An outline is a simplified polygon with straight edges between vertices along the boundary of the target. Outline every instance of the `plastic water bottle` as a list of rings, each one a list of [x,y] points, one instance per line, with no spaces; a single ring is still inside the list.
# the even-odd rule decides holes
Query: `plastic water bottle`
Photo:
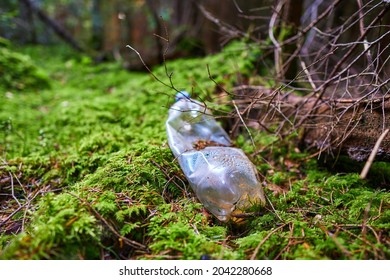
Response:
[[[227,222],[235,211],[241,212],[254,204],[265,204],[264,192],[260,183],[257,178],[257,171],[255,167],[241,149],[231,147],[231,141],[228,135],[216,121],[209,110],[201,103],[190,98],[187,92],[183,91],[176,94],[176,102],[171,106],[166,124],[168,143],[182,170],[199,200],[205,207],[209,211],[221,221]]]

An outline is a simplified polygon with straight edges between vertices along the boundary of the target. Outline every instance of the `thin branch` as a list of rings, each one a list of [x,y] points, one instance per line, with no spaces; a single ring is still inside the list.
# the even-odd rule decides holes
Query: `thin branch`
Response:
[[[151,158],[151,163],[157,167],[165,176],[167,180],[166,184],[165,185],[164,189],[162,193],[162,197],[165,199],[164,195],[166,191],[168,184],[172,182],[175,186],[181,190],[187,195],[187,191],[185,187],[184,189],[173,179],[178,176],[170,176],[168,172],[159,164],[153,160]],[[185,186],[184,182],[183,185]]]
[[[258,253],[261,247],[274,233],[283,228],[290,223],[286,223],[274,229],[267,234],[267,236],[262,239],[257,246],[254,251],[250,259],[251,260],[255,260]]]
[[[361,180],[362,179],[365,179],[378,151],[381,144],[383,140],[390,130],[390,129],[386,129],[380,136],[377,141],[362,171],[360,175]]]
[[[310,84],[314,91],[316,91],[317,88],[311,76],[310,72],[309,72],[307,67],[306,66],[305,62],[302,59],[301,62],[301,66],[304,72],[308,78]]]
[[[252,146],[253,146],[255,150],[256,148],[256,144],[255,146],[254,140],[252,136],[251,132],[243,119],[239,110],[235,102],[235,100],[232,100],[232,103],[237,113],[237,114],[245,128],[248,133],[249,136],[251,140]]]
[[[280,13],[285,1],[284,0],[280,0],[277,5],[274,11],[270,20],[269,25],[268,32],[270,40],[271,40],[275,47],[274,53],[275,67],[276,73],[279,80],[283,80],[282,79],[284,75],[282,57],[282,49],[280,44],[277,40],[274,35],[274,31],[276,24],[277,17],[278,17]]]
[[[126,244],[135,249],[141,250],[146,252],[150,252],[146,245],[144,245],[135,241],[129,239],[119,233],[104,217],[100,215],[100,213],[93,208],[89,203],[80,197],[72,193],[68,192],[66,192],[70,195],[78,199],[83,204],[88,207],[98,219],[104,223],[118,239],[124,241]]]
[[[222,21],[213,15],[208,11],[206,9],[202,4],[197,3],[199,9],[204,16],[219,27],[222,33],[229,35],[229,41],[230,39],[239,38],[244,38],[248,35],[246,33],[235,27]]]
[[[13,176],[11,172],[8,172],[10,177],[11,183],[11,194],[13,198],[17,203],[19,206],[20,208],[21,206],[21,205],[19,201],[15,195],[14,188]]]
[[[139,58],[141,62],[147,71],[151,74],[154,79],[163,85],[178,92],[179,90],[175,88],[172,82],[172,75],[171,73],[168,77],[170,81],[170,84],[168,84],[163,81],[153,73],[151,69],[148,67],[146,63],[143,59],[141,55],[136,49],[129,45],[127,45],[125,46],[133,51],[134,51]]]
[[[10,219],[22,209],[23,209],[23,206],[19,206],[18,208],[14,210],[11,214],[6,217],[8,218],[6,218],[0,223],[0,227],[1,227],[6,224],[6,222]]]
[[[315,27],[320,21],[328,16],[343,0],[335,0],[337,1],[332,1],[332,2],[324,12],[319,16],[318,16],[316,20],[311,22],[308,26],[296,35],[290,38],[283,42],[283,46],[285,44],[289,44],[293,42],[301,37],[307,33]]]

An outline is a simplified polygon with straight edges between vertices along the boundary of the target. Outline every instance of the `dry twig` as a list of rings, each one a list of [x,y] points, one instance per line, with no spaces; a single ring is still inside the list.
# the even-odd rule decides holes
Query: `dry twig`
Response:
[[[267,236],[262,239],[257,246],[254,251],[250,259],[251,260],[255,260],[258,253],[261,247],[273,234],[281,229],[282,229],[287,225],[290,223],[286,223],[274,229],[267,234]]]
[[[360,175],[361,180],[362,179],[365,179],[372,164],[377,154],[381,143],[390,130],[390,129],[386,129],[380,136],[377,141],[362,171]]]
[[[90,211],[92,211],[95,216],[106,225],[111,232],[117,237],[120,242],[123,242],[135,249],[140,250],[147,253],[149,252],[149,250],[147,246],[133,240],[131,240],[120,234],[105,218],[101,216],[99,212],[94,209],[89,203],[80,197],[72,193],[68,192],[66,192],[70,195],[78,199],[83,205],[87,206]]]

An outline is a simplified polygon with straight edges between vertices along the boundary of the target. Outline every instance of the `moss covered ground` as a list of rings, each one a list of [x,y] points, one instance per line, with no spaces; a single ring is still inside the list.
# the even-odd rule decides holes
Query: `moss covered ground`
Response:
[[[19,62],[6,62],[8,84],[2,83],[0,93],[0,258],[9,259],[388,259],[390,255],[390,219],[389,164],[378,163],[371,172],[371,180],[360,180],[356,170],[330,169],[296,148],[293,139],[278,140],[272,136],[252,130],[255,148],[249,138],[241,134],[234,142],[253,158],[261,176],[269,204],[258,213],[222,224],[208,213],[197,200],[187,183],[167,144],[165,126],[168,108],[174,100],[175,90],[163,85],[161,81],[178,89],[187,89],[222,114],[232,109],[219,103],[215,81],[229,88],[251,69],[258,53],[253,50],[244,50],[236,45],[212,56],[177,60],[152,70],[160,82],[147,73],[127,72],[117,63],[95,64],[88,58],[59,47],[23,47],[15,50],[8,46],[4,52],[14,52]],[[26,63],[30,72],[9,73],[16,63],[21,70]],[[34,76],[41,82],[22,83],[33,80]]]

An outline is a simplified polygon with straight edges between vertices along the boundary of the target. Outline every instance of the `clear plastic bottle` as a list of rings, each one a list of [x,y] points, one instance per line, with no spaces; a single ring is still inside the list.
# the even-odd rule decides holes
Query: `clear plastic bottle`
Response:
[[[171,106],[166,124],[168,143],[196,195],[205,208],[222,221],[228,221],[234,211],[242,211],[254,204],[265,205],[265,199],[262,187],[257,178],[257,171],[255,167],[242,150],[231,147],[231,142],[229,136],[217,122],[203,104],[190,98],[187,92],[179,92],[176,97],[176,102]]]

